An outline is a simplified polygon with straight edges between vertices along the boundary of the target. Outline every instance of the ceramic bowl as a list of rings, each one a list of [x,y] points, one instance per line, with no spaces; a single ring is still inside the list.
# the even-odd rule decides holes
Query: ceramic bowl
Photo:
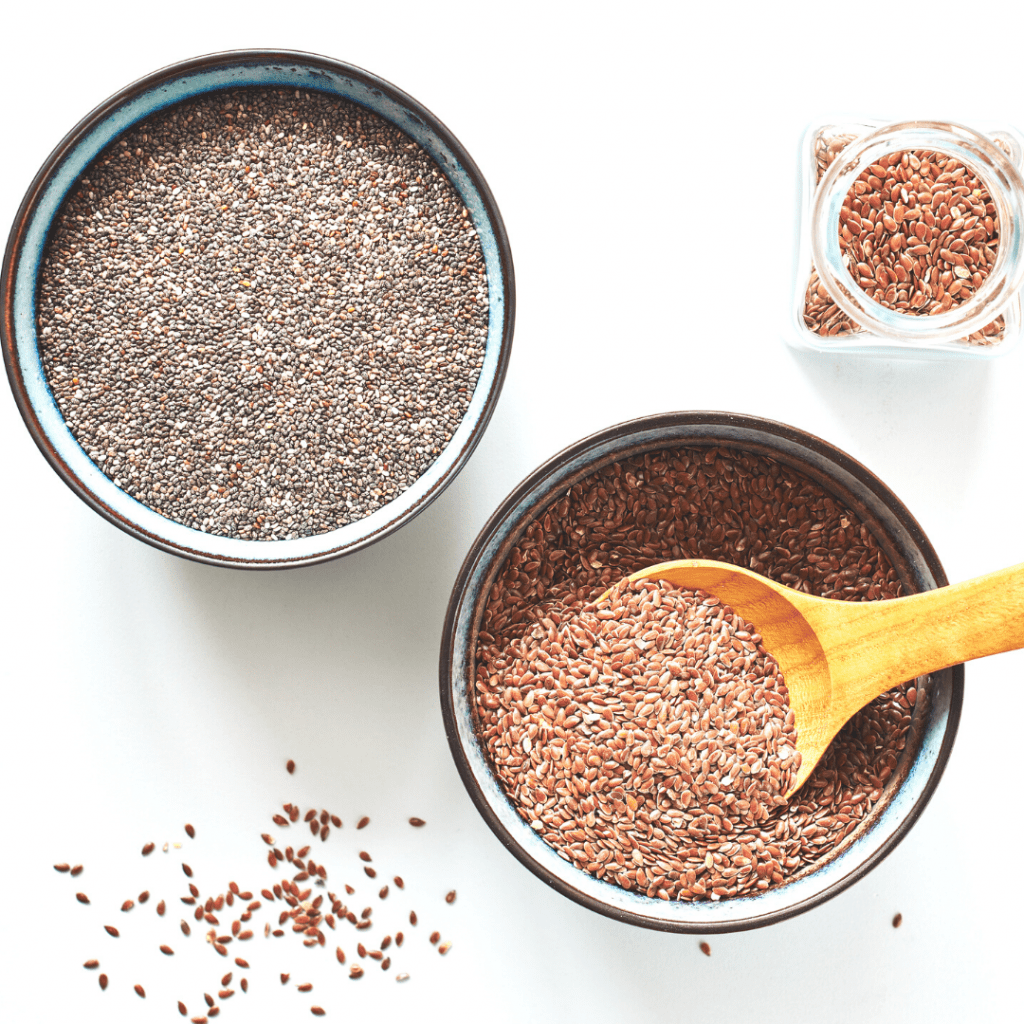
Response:
[[[91,507],[130,535],[170,552],[212,564],[249,568],[277,568],[310,564],[355,551],[388,535],[418,514],[451,482],[475,449],[491,417],[501,389],[511,349],[515,300],[513,265],[504,226],[491,192],[473,160],[449,130],[419,102],[389,83],[361,69],[321,56],[291,51],[241,50],[203,56],[167,67],[128,86],[93,110],[62,140],[35,177],[19,209],[8,242],[0,278],[0,330],[8,374],[19,409],[36,444],[61,478]],[[201,94],[248,86],[281,86],[324,92],[355,102],[385,118],[422,146],[448,177],[471,216],[483,249],[489,292],[489,325],[483,367],[469,406],[453,438],[431,466],[407,491],[365,518],[319,536],[261,542],[216,536],[172,522],[123,492],[91,461],[65,424],[44,376],[37,344],[35,306],[38,277],[48,232],[69,189],[96,155],[133,124],[166,107]]]
[[[774,923],[817,906],[867,875],[908,833],[937,785],[953,745],[963,697],[963,665],[917,680],[918,696],[904,750],[880,797],[861,825],[834,851],[786,882],[757,895],[711,902],[663,901],[596,879],[559,857],[522,819],[504,793],[477,734],[471,697],[475,670],[474,649],[486,599],[508,552],[531,522],[567,490],[602,467],[628,457],[666,448],[727,446],[774,460],[807,476],[862,519],[888,557],[908,593],[936,588],[947,582],[935,551],[908,510],[876,476],[843,452],[803,431],[767,420],[718,412],[678,412],[621,423],[576,443],[538,468],[509,495],[479,534],[460,571],[448,606],[440,657],[440,697],[451,752],[470,797],[495,835],[521,863],[557,891],[594,911],[625,922],[666,931],[712,933],[742,930]]]

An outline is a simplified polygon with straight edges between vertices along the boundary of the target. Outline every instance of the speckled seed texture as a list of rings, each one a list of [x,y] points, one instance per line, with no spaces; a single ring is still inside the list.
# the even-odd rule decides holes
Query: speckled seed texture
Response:
[[[396,128],[363,108],[324,94],[264,89],[219,92],[177,105],[135,126],[96,158],[72,190],[53,226],[40,278],[38,320],[43,367],[65,421],[86,452],[118,486],[167,518],[214,535],[271,540],[325,533],[372,513],[413,485],[449,442],[466,410],[481,369],[487,333],[487,285],[479,239],[452,186],[425,152]]]

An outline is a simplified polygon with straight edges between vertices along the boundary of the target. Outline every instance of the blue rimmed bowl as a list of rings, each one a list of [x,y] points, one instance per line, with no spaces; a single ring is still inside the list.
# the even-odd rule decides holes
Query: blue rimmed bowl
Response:
[[[504,379],[512,343],[515,306],[514,270],[508,240],[498,208],[483,176],[465,149],[439,119],[414,99],[386,81],[356,67],[318,55],[293,51],[237,50],[195,58],[162,69],[126,87],[87,115],[60,143],[36,175],[15,217],[0,274],[0,332],[7,371],[18,407],[37,446],[68,486],[91,507],[129,534],[159,548],[206,563],[243,568],[286,568],[323,561],[360,549],[388,535],[418,514],[452,481],[475,449],[493,413]],[[36,332],[37,281],[50,229],[70,188],[95,156],[132,125],[171,105],[205,93],[249,86],[282,86],[331,94],[359,104],[387,120],[424,148],[449,179],[472,218],[483,250],[489,297],[489,323],[483,366],[468,408],[451,441],[426,472],[406,491],[368,517],[323,534],[290,540],[256,541],[210,535],[167,519],[122,491],[90,459],[65,424],[42,368]]]
[[[592,876],[564,860],[533,831],[506,796],[477,733],[473,699],[476,642],[488,595],[509,553],[529,525],[569,489],[610,463],[662,449],[731,447],[790,467],[817,483],[841,505],[854,511],[870,530],[901,580],[905,594],[933,589],[947,583],[940,561],[923,531],[899,499],[865,467],[828,443],[797,429],[764,419],[721,412],[677,412],[625,422],[590,436],[554,456],[523,481],[490,518],[468,554],[454,586],[447,613],[440,655],[440,698],[450,749],[467,791],[488,826],[518,860],[552,888],[592,910],[624,922],[660,930],[690,933],[722,933],[770,925],[815,907],[861,879],[903,840],[931,797],[951,752],[963,700],[963,665],[917,679],[918,695],[903,752],[879,799],[855,831],[833,851],[777,887],[756,895],[713,902],[666,901],[631,892]]]

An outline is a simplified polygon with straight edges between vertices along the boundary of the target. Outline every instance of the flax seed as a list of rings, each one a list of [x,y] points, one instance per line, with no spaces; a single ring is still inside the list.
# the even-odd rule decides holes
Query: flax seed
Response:
[[[105,990],[108,985],[108,976],[104,973],[99,974],[98,982],[101,990]]]
[[[188,1011],[186,1006],[183,1002],[179,1000],[177,1004],[178,1010],[181,1016],[187,1016]]]
[[[445,941],[438,946],[438,953],[442,955],[446,955],[452,947],[452,943],[449,941]]]
[[[59,872],[70,872],[70,864],[64,863],[59,864],[55,864],[54,869]]]
[[[88,960],[82,965],[87,969],[96,969],[99,965],[99,961],[94,959]]]
[[[159,948],[162,953],[169,956],[174,955],[174,951],[170,946],[166,945],[161,945]]]
[[[182,919],[180,923],[181,931],[185,936],[189,936],[191,932],[190,926],[186,920]]]
[[[360,979],[365,973],[362,967],[357,964],[353,964],[351,967],[349,977],[352,979]]]
[[[160,900],[156,907],[156,911],[159,916],[163,916],[165,913],[166,905],[164,900]]]
[[[455,890],[451,890],[446,894],[445,899],[446,903],[451,904],[455,902],[457,894]]]
[[[370,822],[370,818],[367,816],[363,816],[358,820],[356,827],[358,829],[362,829],[367,826]]]
[[[85,904],[89,904],[90,902],[89,897],[84,893],[80,892],[76,894],[76,898],[80,903]]]
[[[286,769],[289,774],[293,774],[295,770],[295,763],[293,760],[289,759],[286,764]]]
[[[190,824],[186,824],[184,827],[187,835],[191,838],[195,838],[195,831],[194,827]]]
[[[305,983],[296,987],[299,992],[308,992],[312,990],[313,986],[311,983]]]
[[[145,990],[141,984],[135,984],[134,989],[137,995],[141,998],[145,998],[146,996]]]
[[[892,920],[892,928],[899,928],[902,923],[902,913],[897,913]]]
[[[119,932],[117,928],[109,925],[104,926],[106,932],[111,936],[116,938],[119,937]]]
[[[76,877],[82,873],[83,869],[83,865],[79,864],[80,865],[76,865],[70,869],[70,874],[72,877]]]
[[[138,904],[145,904],[149,899],[150,895],[149,891],[144,891],[138,895]]]
[[[710,957],[711,953],[711,949],[709,944],[705,941],[702,941],[699,945],[700,951],[705,955]]]
[[[193,876],[193,872],[191,868],[188,864],[183,863],[182,866],[183,873],[190,878]]]

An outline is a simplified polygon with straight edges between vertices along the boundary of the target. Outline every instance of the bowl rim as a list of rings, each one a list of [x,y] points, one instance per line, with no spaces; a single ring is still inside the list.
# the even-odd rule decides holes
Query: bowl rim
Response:
[[[295,568],[331,560],[374,544],[416,517],[454,480],[475,450],[492,417],[507,373],[513,339],[516,303],[514,268],[508,235],[494,196],[472,157],[445,124],[416,99],[383,78],[354,65],[315,53],[290,49],[256,48],[213,52],[170,64],[131,82],[96,106],[65,134],[35,174],[15,214],[0,267],[0,340],[8,379],[18,410],[35,444],[63,482],[92,509],[126,533],[158,549],[202,563],[244,569]],[[273,545],[287,542],[234,540],[261,553],[259,558],[217,554],[158,536],[100,498],[70,466],[47,435],[25,381],[19,356],[15,319],[16,272],[26,241],[26,234],[45,192],[69,155],[88,136],[127,103],[166,84],[200,72],[249,65],[268,66],[287,63],[353,80],[371,93],[405,109],[415,123],[416,119],[448,149],[476,192],[494,237],[502,279],[500,336],[489,327],[487,343],[496,345],[495,373],[486,381],[482,375],[473,394],[486,384],[479,414],[459,448],[452,452],[450,464],[409,508],[378,525],[373,531],[349,541],[341,540],[346,528],[364,519],[310,538],[335,538],[335,543],[311,554],[272,557]],[[421,476],[420,481],[451,452],[454,438]],[[177,524],[197,539],[217,536]]]
[[[771,439],[793,443],[826,459],[851,476],[884,504],[909,537],[938,587],[949,584],[940,560],[919,523],[906,507],[872,471],[837,447],[806,431],[766,418],[719,411],[684,411],[651,415],[617,423],[589,435],[557,452],[521,481],[490,516],[467,553],[454,584],[445,617],[439,659],[439,685],[442,716],[449,747],[463,785],[486,824],[515,858],[548,886],[577,903],[614,920],[654,930],[691,934],[722,934],[764,927],[792,918],[837,896],[877,867],[906,836],[927,805],[943,775],[957,732],[962,710],[965,670],[962,663],[944,671],[949,673],[948,702],[942,738],[931,771],[917,797],[879,846],[868,856],[821,891],[781,909],[725,921],[708,920],[681,922],[643,916],[604,902],[571,885],[538,862],[512,836],[490,806],[463,746],[454,701],[454,676],[452,670],[458,624],[470,580],[481,564],[488,545],[520,504],[555,473],[589,453],[595,463],[606,464],[599,454],[604,444],[633,435],[670,427],[689,426],[734,427],[757,431]],[[686,447],[686,442],[667,438],[664,447]],[[591,463],[580,479],[594,471]],[[731,443],[723,439],[719,446],[728,447]]]

